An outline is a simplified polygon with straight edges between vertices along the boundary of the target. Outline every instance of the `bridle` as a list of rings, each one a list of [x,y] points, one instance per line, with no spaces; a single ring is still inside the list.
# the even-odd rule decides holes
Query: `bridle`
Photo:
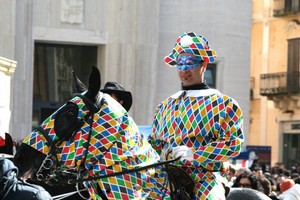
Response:
[[[77,93],[73,95],[76,97],[80,97],[83,101],[87,107],[89,111],[87,115],[80,119],[78,119],[72,132],[72,133],[67,134],[68,136],[60,139],[54,143],[49,136],[47,131],[45,131],[40,125],[37,129],[46,139],[46,144],[50,149],[37,172],[36,177],[38,181],[42,181],[52,185],[65,183],[66,184],[70,184],[68,180],[77,179],[82,176],[82,174],[87,170],[80,170],[81,168],[84,169],[84,164],[85,164],[88,151],[90,145],[90,141],[92,133],[92,129],[94,114],[100,110],[101,106],[105,103],[105,99],[103,97],[103,93],[99,92],[96,98],[96,102],[94,103],[88,98],[83,95]],[[82,156],[82,161],[77,172],[73,171],[64,170],[60,164],[57,155],[57,147],[61,145],[61,143],[70,137],[73,137],[76,132],[80,129],[85,122],[87,122],[89,126],[89,132],[88,139],[86,143],[85,150]]]

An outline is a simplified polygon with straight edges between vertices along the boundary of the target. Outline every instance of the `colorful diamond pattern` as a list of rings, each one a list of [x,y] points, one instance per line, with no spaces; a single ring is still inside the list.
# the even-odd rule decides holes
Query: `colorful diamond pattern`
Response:
[[[188,32],[190,33],[182,33],[177,39],[174,47],[172,51],[172,53],[167,56],[166,56],[164,60],[166,64],[172,66],[176,65],[176,60],[179,54],[183,52],[189,53],[200,57],[206,62],[210,63],[214,61],[217,55],[216,56],[216,51],[213,50],[209,48],[208,41],[205,37],[198,35],[197,34],[193,32]],[[181,39],[187,36],[191,38],[192,42],[189,46],[185,46],[183,47],[181,43]]]
[[[209,96],[187,97],[180,99],[169,98],[162,102],[158,107],[155,114],[153,124],[153,133],[148,140],[164,159],[171,146],[172,147],[183,145],[195,148],[193,162],[185,161],[178,161],[177,165],[183,165],[188,173],[197,182],[201,181],[201,184],[197,184],[196,193],[198,197],[194,199],[216,199],[209,193],[216,183],[213,172],[202,173],[198,170],[202,167],[207,170],[221,171],[225,169],[222,163],[238,155],[241,149],[241,145],[244,140],[242,129],[242,111],[235,100],[221,93],[217,93]]]
[[[105,99],[107,103],[103,104],[99,112],[94,114],[90,142],[88,145],[90,125],[86,122],[78,132],[68,140],[61,143],[57,148],[58,157],[64,169],[70,169],[79,168],[86,150],[85,146],[89,146],[85,164],[85,168],[89,171],[91,175],[104,175],[158,162],[159,156],[151,146],[141,135],[135,122],[128,115],[124,108],[114,102],[111,104],[112,98]],[[150,169],[144,171],[106,178],[102,179],[98,182],[92,181],[84,183],[88,189],[90,194],[93,199],[102,199],[97,194],[95,188],[97,183],[107,195],[109,199],[143,199],[141,198],[156,199],[160,195],[157,191],[156,178],[158,171]],[[30,135],[25,138],[23,142],[31,146],[46,155],[50,150],[47,145],[47,140],[43,137],[41,132],[37,131],[33,131]],[[55,144],[58,140],[54,128],[54,123],[56,111],[41,124],[41,126]],[[80,97],[75,97],[70,101],[77,104],[79,109],[78,118],[84,118],[89,112],[83,101]],[[111,107],[113,105],[118,107]]]

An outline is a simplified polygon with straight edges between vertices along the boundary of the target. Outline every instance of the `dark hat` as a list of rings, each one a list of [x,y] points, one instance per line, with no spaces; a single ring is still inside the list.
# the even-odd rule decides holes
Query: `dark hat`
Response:
[[[107,82],[104,87],[105,88],[100,90],[101,92],[109,94],[114,93],[118,95],[120,99],[122,99],[124,101],[123,106],[128,112],[131,107],[132,103],[132,96],[131,92],[125,90],[125,88],[120,84],[116,82]]]

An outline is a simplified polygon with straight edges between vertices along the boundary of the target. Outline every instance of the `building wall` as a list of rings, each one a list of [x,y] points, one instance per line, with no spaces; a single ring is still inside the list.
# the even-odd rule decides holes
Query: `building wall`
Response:
[[[253,145],[266,145],[272,147],[272,166],[277,162],[282,162],[282,158],[283,144],[282,137],[285,130],[286,124],[293,122],[299,123],[300,115],[299,106],[298,109],[293,109],[294,114],[286,113],[285,114],[283,109],[278,108],[275,101],[271,100],[264,96],[260,96],[259,92],[260,86],[260,75],[270,73],[283,72],[287,72],[288,54],[287,50],[288,46],[288,39],[300,37],[300,32],[299,25],[295,25],[292,21],[294,18],[300,20],[300,15],[290,15],[279,17],[273,17],[274,1],[270,0],[253,0],[253,9],[251,49],[251,77],[255,77],[254,99],[251,101],[250,124],[250,143]],[[281,104],[288,104],[290,97],[286,96],[287,100],[281,99]]]
[[[17,19],[24,19],[15,21],[16,32],[15,47],[14,52],[11,56],[18,61],[19,67],[16,71],[14,82],[14,96],[22,98],[14,98],[12,104],[13,106],[11,124],[11,133],[15,138],[20,139],[26,136],[31,130],[32,103],[33,63],[34,42],[59,43],[63,44],[96,45],[99,51],[98,63],[102,76],[102,86],[107,81],[115,80],[123,84],[127,90],[132,91],[134,98],[134,105],[131,112],[133,116],[140,123],[147,121],[148,115],[135,110],[139,107],[147,109],[146,105],[152,106],[151,90],[146,92],[151,88],[149,78],[153,79],[153,75],[149,77],[156,60],[157,45],[155,43],[158,39],[158,1],[151,1],[151,7],[154,8],[149,10],[149,1],[97,1],[93,0],[85,1],[79,0],[71,2],[76,4],[66,6],[67,1],[49,1],[26,0],[24,1],[15,1],[15,6],[11,6],[11,10],[15,13]],[[145,31],[147,27],[152,27],[152,29]],[[141,102],[139,106],[137,99]]]
[[[243,110],[244,116],[244,130],[246,138],[245,145],[249,143],[248,137],[249,131],[250,92],[250,58],[252,5],[252,1],[243,1],[231,0],[227,1],[213,0],[190,0],[189,2],[178,0],[165,0],[160,2],[160,25],[159,29],[160,33],[157,66],[157,81],[156,96],[155,100],[156,104],[171,94],[180,89],[180,84],[178,79],[176,70],[171,68],[165,67],[163,60],[164,56],[170,53],[179,34],[185,31],[193,31],[204,36],[208,39],[211,48],[217,51],[217,88],[224,93],[230,95],[238,101]]]
[[[267,98],[260,96],[260,74],[268,72],[269,62],[268,64],[269,50],[269,19],[271,14],[270,12],[271,10],[270,5],[264,5],[264,1],[253,1],[253,22],[252,26],[251,55],[251,77],[254,77],[254,97],[251,103],[251,110],[250,115],[251,119],[249,140],[251,145],[268,145],[266,139],[266,135],[268,126],[267,103],[268,103]]]
[[[277,61],[272,64],[271,56],[274,52],[274,45],[277,46],[274,42],[274,38],[271,38],[272,31],[278,31],[276,30],[271,30],[271,25],[274,21],[272,14],[272,6],[271,1],[261,1],[257,0],[253,2],[253,18],[252,33],[251,64],[251,77],[255,77],[254,97],[251,103],[251,109],[250,116],[251,120],[250,129],[250,143],[253,145],[261,145],[272,146],[272,162],[278,161],[278,146],[279,139],[278,126],[275,119],[278,113],[274,107],[274,103],[268,100],[267,97],[260,96],[260,75],[273,72],[278,69],[279,59],[283,65],[283,58],[287,55],[277,56],[272,55],[272,57]]]
[[[5,0],[1,0],[0,3],[0,27],[1,25],[0,34],[1,34],[0,41],[0,56],[9,59],[14,60],[15,52],[15,25],[16,21],[15,10],[15,1]]]
[[[10,124],[10,132],[16,138],[24,138],[31,130],[33,67],[34,41],[53,43],[89,45],[97,45],[99,50],[98,63],[102,76],[102,86],[107,81],[117,81],[123,84],[126,89],[132,91],[134,99],[130,113],[138,124],[147,125],[151,123],[154,111],[159,102],[181,88],[176,74],[176,70],[165,67],[163,59],[171,50],[178,35],[185,31],[194,31],[207,37],[211,47],[217,51],[218,57],[216,61],[218,65],[217,74],[217,89],[235,98],[242,107],[244,114],[244,127],[248,144],[250,99],[249,92],[251,17],[252,1],[229,0],[225,2],[218,0],[192,0],[188,2],[176,0],[153,1],[141,0],[89,0],[85,1],[81,0],[72,1],[46,0],[42,1],[36,0],[0,0],[0,19],[8,31],[0,30],[0,37],[5,36],[7,41],[0,43],[0,55],[4,55],[19,62],[13,83],[12,118]],[[67,1],[76,4],[66,6]],[[5,20],[1,20],[5,10]],[[9,45],[9,49],[4,47]]]

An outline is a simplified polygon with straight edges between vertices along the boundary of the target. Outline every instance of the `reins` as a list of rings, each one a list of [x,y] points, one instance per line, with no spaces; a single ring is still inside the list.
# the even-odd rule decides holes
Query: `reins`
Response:
[[[70,184],[79,183],[87,181],[98,180],[105,178],[122,175],[131,173],[140,171],[151,168],[158,166],[165,165],[169,164],[176,161],[180,159],[180,157],[169,160],[160,162],[152,164],[146,165],[145,166],[132,169],[124,170],[119,172],[103,175],[96,176],[92,176],[87,178],[81,178],[74,180],[75,179],[71,179],[67,182]]]
[[[75,191],[62,194],[51,197],[54,199],[52,200],[59,200],[64,199],[73,195],[77,193],[80,194],[80,192],[86,191],[86,189],[80,189],[82,190],[77,190]],[[81,196],[84,200],[85,198]]]

